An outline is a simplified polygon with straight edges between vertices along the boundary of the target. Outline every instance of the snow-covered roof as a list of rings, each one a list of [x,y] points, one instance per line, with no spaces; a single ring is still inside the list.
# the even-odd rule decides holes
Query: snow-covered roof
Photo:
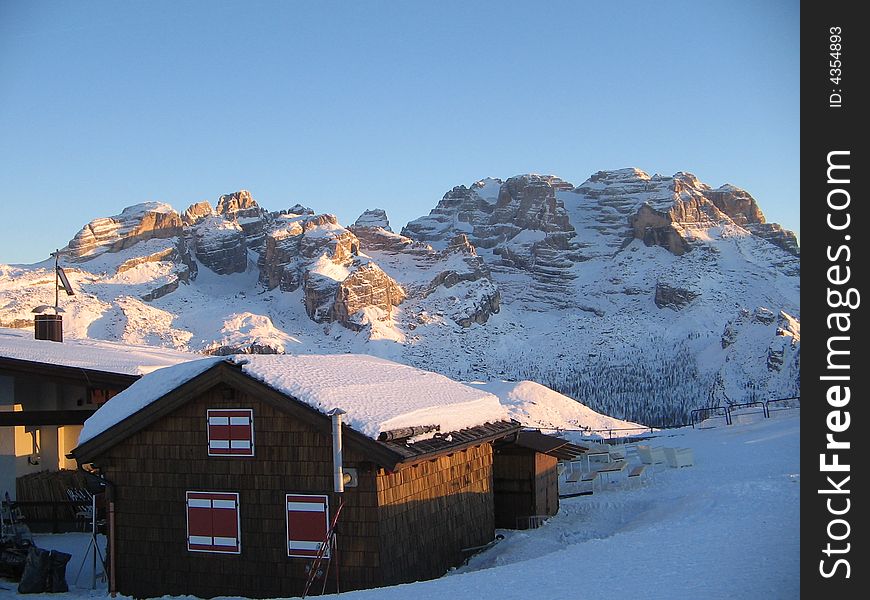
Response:
[[[110,399],[85,421],[78,441],[80,445],[139,411],[184,383],[196,377],[224,359],[216,356],[178,364],[162,369],[141,378],[128,388]]]
[[[508,411],[510,417],[527,427],[547,429],[576,429],[605,430],[636,429],[644,426],[636,423],[619,419],[594,411],[582,403],[536,382],[526,380],[518,382],[497,381],[489,382],[471,382],[467,385],[489,392],[499,397],[502,404]]]
[[[420,425],[438,425],[443,433],[508,419],[508,414],[495,395],[454,381],[442,375],[366,355],[345,354],[340,355],[240,355],[224,358],[209,358],[166,368],[145,376],[126,390],[111,399],[86,421],[79,438],[80,445],[100,434],[223,360],[239,364],[244,373],[278,391],[298,399],[325,414],[335,408],[345,410],[344,422],[353,429],[373,439],[384,431]]]
[[[176,351],[170,349],[132,345],[106,341],[75,339],[67,339],[62,343],[34,339],[34,331],[5,328],[0,328],[0,358],[6,358],[36,362],[52,365],[82,368],[105,372],[132,375],[143,375],[164,367],[201,358],[201,355]]]

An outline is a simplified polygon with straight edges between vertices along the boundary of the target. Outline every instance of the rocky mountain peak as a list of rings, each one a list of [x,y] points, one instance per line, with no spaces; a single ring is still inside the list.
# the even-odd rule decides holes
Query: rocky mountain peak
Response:
[[[495,203],[497,200],[499,192],[504,181],[498,178],[490,178],[488,177],[474,182],[469,188],[474,191],[483,199],[491,203]]]
[[[355,220],[354,227],[378,227],[390,232],[392,232],[386,212],[382,209],[368,209]]]
[[[220,215],[230,218],[253,217],[261,217],[264,211],[253,198],[251,193],[247,190],[240,190],[240,191],[220,196],[216,208],[215,212]]]
[[[572,190],[573,186],[557,177],[530,174],[509,178],[501,187],[496,208],[490,220],[490,225],[512,224],[521,229],[533,229],[545,231],[572,231],[567,214],[561,201],[556,198],[556,190]]]
[[[219,199],[215,209],[215,213],[227,219],[238,221],[244,232],[247,246],[251,248],[258,249],[262,245],[264,233],[270,217],[265,210],[258,205],[248,190],[242,190],[230,194],[222,195]]]
[[[746,191],[730,184],[726,184],[716,189],[710,189],[706,191],[706,195],[721,211],[727,215],[737,224],[741,226],[752,224],[765,224],[765,218],[755,199]]]
[[[185,226],[191,227],[204,218],[215,214],[214,209],[208,201],[202,201],[189,206],[182,215],[182,220]]]
[[[73,260],[88,260],[105,252],[117,252],[130,247],[139,242],[151,239],[166,239],[181,235],[183,225],[181,217],[170,205],[158,202],[147,202],[125,208],[118,216],[95,219],[86,225],[74,236],[65,249],[66,254]]]
[[[288,209],[280,211],[279,214],[302,215],[315,215],[315,210],[309,208],[298,203]]]
[[[612,170],[603,170],[595,173],[589,177],[588,182],[612,184],[619,182],[627,182],[646,181],[652,178],[640,168],[627,168]]]

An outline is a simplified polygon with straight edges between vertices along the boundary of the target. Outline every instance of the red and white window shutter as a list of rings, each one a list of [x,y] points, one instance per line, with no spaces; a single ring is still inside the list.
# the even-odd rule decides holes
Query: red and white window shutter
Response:
[[[288,557],[312,558],[316,556],[325,542],[329,527],[329,510],[328,497],[323,495],[286,494],[287,531]],[[330,553],[328,542],[322,556],[329,559]]]
[[[254,456],[254,442],[253,409],[207,409],[208,446],[208,456]]]
[[[223,553],[239,554],[241,552],[240,537],[239,494],[232,492],[210,492],[186,491],[187,522],[187,546],[189,551],[198,552]]]

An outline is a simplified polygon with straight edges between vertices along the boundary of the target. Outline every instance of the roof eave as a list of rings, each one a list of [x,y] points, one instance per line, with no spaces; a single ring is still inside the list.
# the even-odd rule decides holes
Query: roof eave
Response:
[[[142,376],[135,374],[120,373],[87,368],[53,364],[0,356],[0,371],[9,372],[14,375],[35,376],[47,376],[75,385],[82,385],[88,387],[104,386],[114,388],[127,388]]]
[[[410,466],[435,459],[441,456],[452,454],[472,447],[502,439],[515,433],[521,429],[522,425],[518,422],[510,419],[511,426],[502,431],[496,432],[460,442],[453,445],[446,446],[426,453],[404,458],[397,463],[396,467],[405,466]],[[506,423],[509,421],[500,421],[497,423]]]

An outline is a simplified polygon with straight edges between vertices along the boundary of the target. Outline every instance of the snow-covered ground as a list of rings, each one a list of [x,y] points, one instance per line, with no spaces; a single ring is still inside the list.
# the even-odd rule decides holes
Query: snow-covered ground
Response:
[[[658,432],[651,445],[693,448],[695,466],[678,469],[660,467],[638,487],[615,482],[592,495],[563,499],[559,513],[539,529],[524,531],[500,531],[506,539],[438,580],[342,594],[347,600],[440,600],[447,597],[501,600],[522,599],[551,600],[612,597],[654,599],[790,599],[799,598],[800,409],[773,412],[770,419],[711,429],[680,428]],[[46,536],[37,541],[45,547],[69,548],[70,536]],[[48,595],[44,598],[91,596],[90,579],[82,575],[81,588],[64,595]],[[71,584],[83,556],[83,547],[67,567]],[[14,596],[15,583],[0,581],[0,598]]]

